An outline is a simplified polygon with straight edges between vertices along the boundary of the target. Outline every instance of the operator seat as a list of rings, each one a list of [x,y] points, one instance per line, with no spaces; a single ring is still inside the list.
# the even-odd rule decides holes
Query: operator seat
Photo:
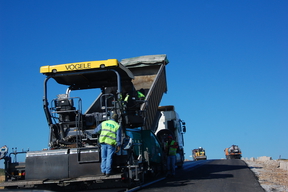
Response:
[[[75,121],[76,112],[75,109],[73,99],[68,99],[68,97],[66,96],[62,96],[66,94],[62,94],[60,97],[59,95],[56,101],[55,99],[55,102],[56,110],[59,115],[59,122],[71,122]]]

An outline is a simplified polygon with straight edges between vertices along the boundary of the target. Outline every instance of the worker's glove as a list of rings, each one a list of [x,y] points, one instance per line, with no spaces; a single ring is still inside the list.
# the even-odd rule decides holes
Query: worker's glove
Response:
[[[118,153],[120,151],[121,147],[119,144],[118,146],[116,146],[115,154],[116,153]]]

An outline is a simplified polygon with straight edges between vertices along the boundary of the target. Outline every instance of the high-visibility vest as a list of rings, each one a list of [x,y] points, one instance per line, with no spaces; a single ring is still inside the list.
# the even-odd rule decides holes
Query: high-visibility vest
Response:
[[[173,139],[170,144],[170,146],[169,145],[167,141],[166,146],[167,147],[169,147],[169,152],[168,153],[169,156],[173,156],[176,155],[177,149],[177,148],[170,147],[171,146],[173,146],[175,142]]]
[[[125,101],[127,102],[129,98],[129,95],[127,95],[124,100]]]
[[[137,91],[138,97],[139,99],[142,98],[144,99],[145,97],[145,95],[139,91]]]
[[[100,143],[105,143],[111,145],[115,145],[117,144],[116,137],[116,133],[119,128],[120,127],[118,123],[112,120],[103,121],[101,125],[102,127],[99,140]]]

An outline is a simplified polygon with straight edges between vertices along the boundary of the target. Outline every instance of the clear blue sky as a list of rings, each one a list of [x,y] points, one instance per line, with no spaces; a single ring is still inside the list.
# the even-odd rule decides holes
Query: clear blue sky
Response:
[[[168,92],[163,97],[161,105],[174,105],[182,119],[186,121],[187,127],[185,150],[187,159],[191,159],[191,150],[200,146],[205,148],[209,159],[225,158],[223,149],[237,143],[242,150],[245,157],[271,156],[274,160],[281,156],[288,159],[288,74],[288,0],[221,1],[185,0],[180,1],[168,0],[122,1],[78,0],[41,0],[0,0],[0,84],[1,88],[0,99],[0,144],[20,149],[40,150],[48,146],[48,128],[42,106],[44,76],[39,73],[39,66],[105,59],[121,59],[145,55],[166,54],[170,62],[167,66]]]

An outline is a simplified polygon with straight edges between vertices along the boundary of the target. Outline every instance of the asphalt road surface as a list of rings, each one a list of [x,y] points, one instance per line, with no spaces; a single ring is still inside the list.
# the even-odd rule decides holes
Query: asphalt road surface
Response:
[[[177,170],[177,174],[175,178],[169,178],[144,188],[138,191],[145,192],[185,192],[189,191],[194,192],[264,192],[253,172],[249,169],[244,161],[240,160],[214,160],[191,162],[185,162],[183,169]]]

